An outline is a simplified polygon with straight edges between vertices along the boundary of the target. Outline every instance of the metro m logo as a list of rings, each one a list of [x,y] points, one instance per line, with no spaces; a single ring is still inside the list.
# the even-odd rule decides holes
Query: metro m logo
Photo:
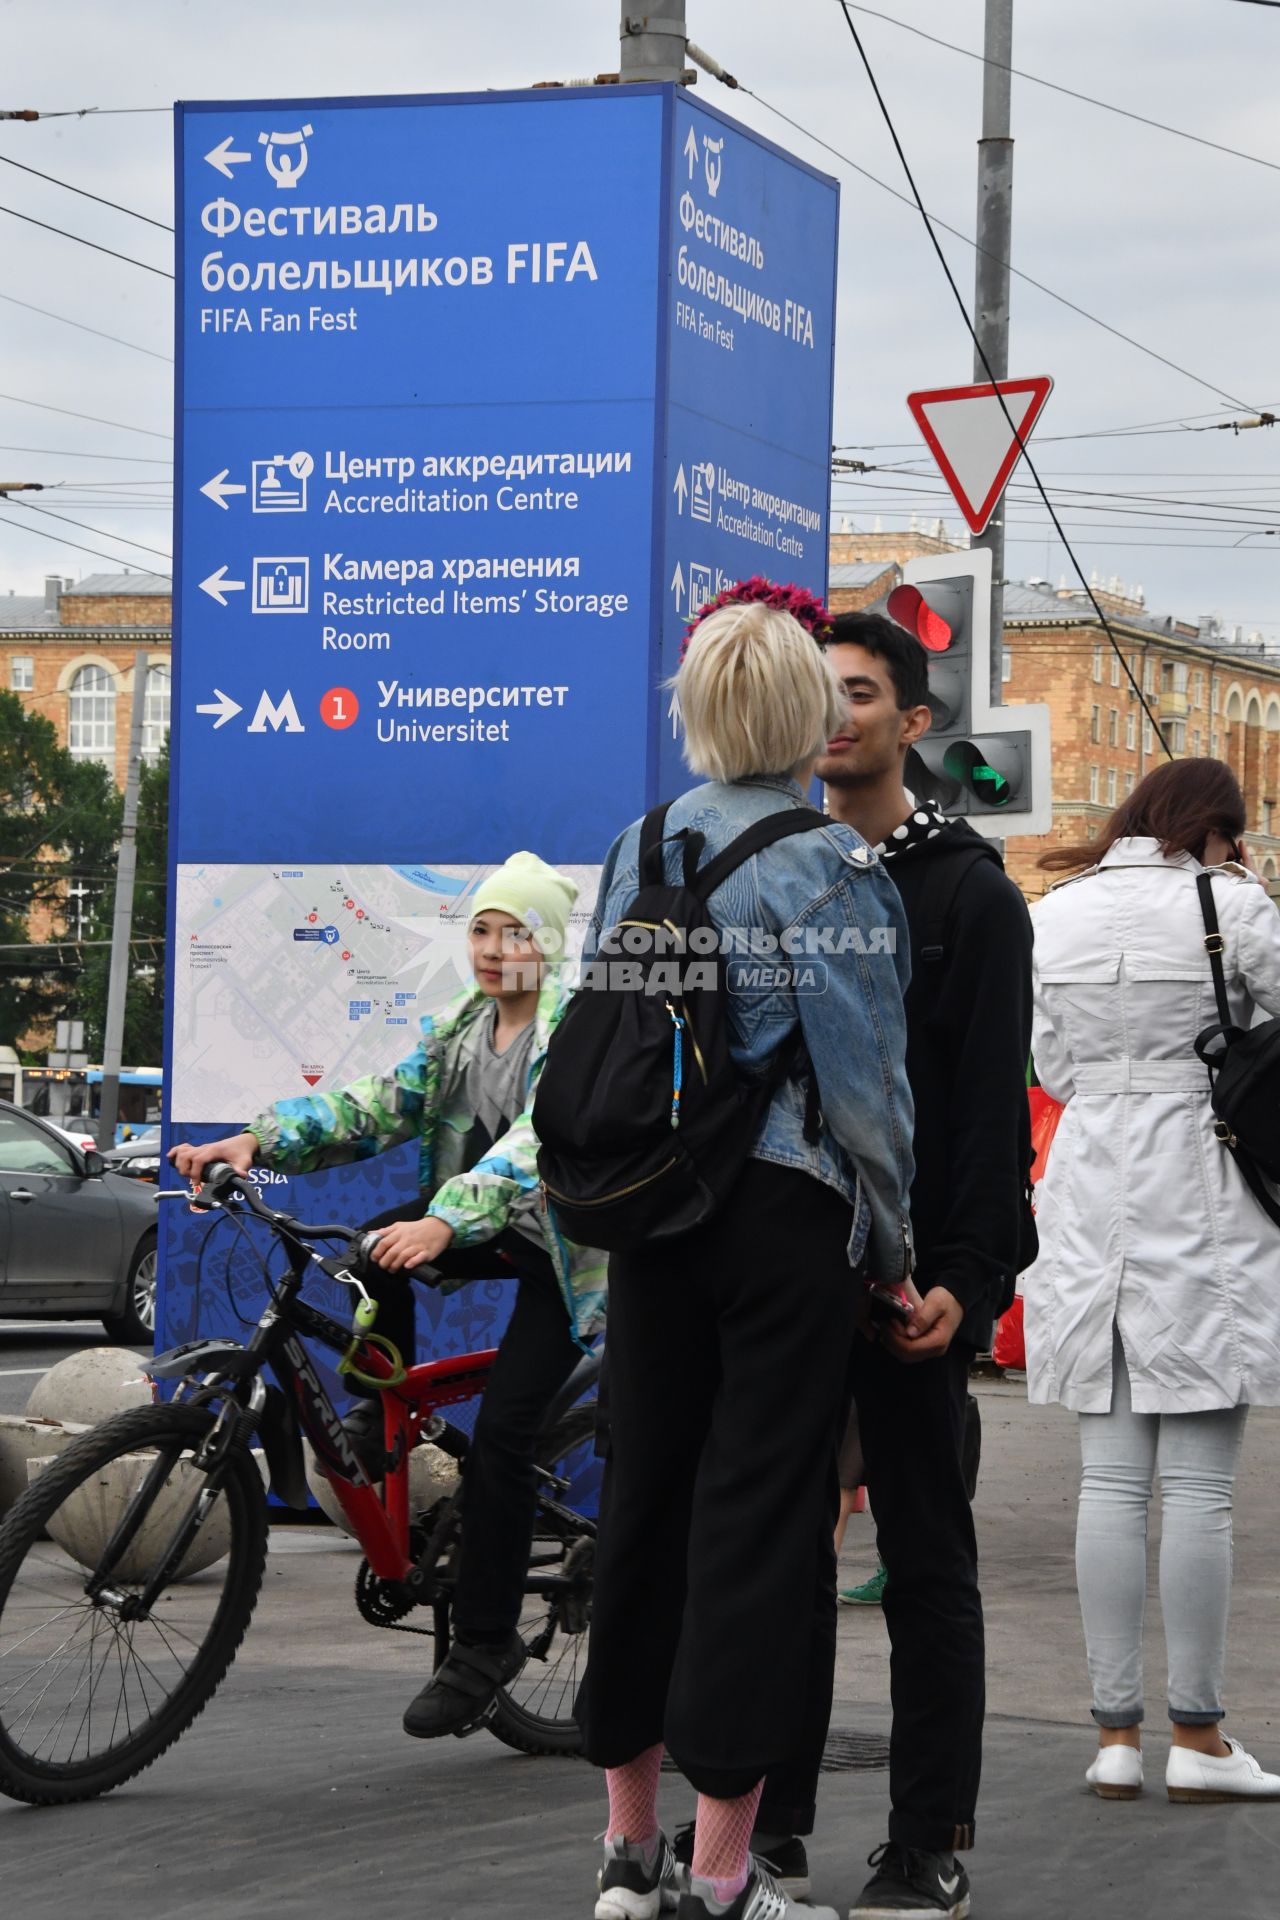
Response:
[[[264,690],[252,720],[246,731],[265,734],[269,726],[273,732],[279,732],[282,726],[287,733],[302,733],[306,727],[299,717],[292,692],[287,689],[278,703],[274,702],[268,692]]]

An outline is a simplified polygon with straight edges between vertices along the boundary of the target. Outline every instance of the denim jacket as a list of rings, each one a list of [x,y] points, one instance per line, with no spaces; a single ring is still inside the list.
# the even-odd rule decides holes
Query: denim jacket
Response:
[[[871,1273],[896,1284],[912,1265],[908,1199],[913,1173],[913,1103],[905,1072],[906,1035],[902,996],[909,979],[909,940],[900,898],[881,861],[853,829],[831,820],[823,830],[784,839],[745,861],[711,897],[710,912],[719,928],[757,930],[782,942],[774,953],[728,959],[730,1055],[748,1078],[760,1078],[799,1023],[817,1079],[823,1123],[817,1142],[804,1139],[805,1090],[788,1078],[772,1097],[752,1156],[803,1171],[843,1193],[854,1207],[849,1259],[855,1265],[869,1244]],[[667,835],[687,826],[706,835],[702,865],[756,820],[808,802],[799,785],[786,776],[755,776],[730,784],[706,783],[675,800],[667,818]],[[602,930],[624,917],[638,889],[639,821],[617,838],[605,862],[586,954],[589,959]],[[795,987],[759,978],[793,955],[797,973]],[[669,840],[664,855],[667,882],[680,878],[681,844]]]

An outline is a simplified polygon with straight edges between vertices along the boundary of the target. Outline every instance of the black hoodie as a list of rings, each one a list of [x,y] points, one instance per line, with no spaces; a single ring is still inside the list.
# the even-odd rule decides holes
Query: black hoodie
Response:
[[[906,995],[907,1071],[915,1102],[915,1177],[910,1197],[919,1290],[944,1285],[967,1310],[961,1337],[977,1348],[989,1346],[994,1318],[1012,1299],[1014,1279],[1035,1253],[1025,1184],[1031,1158],[1026,1072],[1032,1038],[1031,922],[1021,894],[1005,874],[997,849],[958,819],[896,851],[892,835],[886,847],[887,869],[900,891],[910,931],[912,976]]]

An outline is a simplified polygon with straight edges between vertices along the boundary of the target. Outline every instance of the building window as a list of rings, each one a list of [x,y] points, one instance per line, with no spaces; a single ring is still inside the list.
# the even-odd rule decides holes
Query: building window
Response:
[[[1002,651],[1002,682],[1008,684],[1012,678],[1012,650],[1006,646]]]
[[[170,729],[171,673],[168,665],[156,664],[147,669],[144,705],[143,740],[142,753],[146,761],[154,763],[159,757]]]
[[[1118,745],[1119,709],[1112,708],[1109,712],[1108,733],[1108,744],[1113,747]]]
[[[79,669],[71,685],[69,708],[69,747],[72,757],[83,760],[99,760],[114,766],[116,693],[114,679],[107,669],[97,664],[88,664]]]
[[[1211,704],[1212,712],[1216,714],[1220,712],[1221,704],[1221,690],[1218,682],[1215,678],[1212,682],[1212,689]]]
[[[1155,662],[1149,657],[1144,660],[1142,680],[1143,692],[1148,695],[1155,692]]]
[[[1125,785],[1124,789],[1126,797],[1130,796],[1133,793],[1135,784],[1135,776],[1134,771],[1130,770],[1125,773]]]
[[[1172,722],[1167,735],[1168,743],[1175,754],[1185,754],[1187,741],[1187,729],[1186,722],[1182,720]]]
[[[1193,704],[1198,707],[1203,707],[1205,690],[1204,675],[1203,670],[1197,670],[1193,676],[1192,695]]]
[[[1217,731],[1211,731],[1210,740],[1211,744],[1210,748],[1211,756],[1215,758],[1219,757],[1220,737]]]
[[[1112,807],[1116,806],[1117,796],[1117,771],[1114,767],[1107,770],[1107,804]]]
[[[1195,757],[1200,757],[1202,754],[1202,746],[1203,736],[1201,730],[1197,729],[1192,731],[1192,752]]]
[[[1153,725],[1149,718],[1144,718],[1143,722],[1142,737],[1143,752],[1147,755],[1152,754],[1154,743]]]
[[[1091,740],[1095,743],[1099,743],[1101,739],[1101,707],[1095,703],[1091,709]]]
[[[1089,798],[1091,803],[1097,803],[1099,799],[1100,773],[1098,766],[1094,765],[1090,767],[1089,790]]]
[[[1095,647],[1093,659],[1093,678],[1095,682],[1102,682],[1103,675],[1104,648],[1100,645]]]
[[[1110,683],[1113,688],[1120,686],[1121,672],[1121,660],[1119,654],[1113,650],[1111,657],[1110,676]]]
[[[1137,713],[1131,710],[1126,717],[1126,747],[1130,750],[1135,750],[1137,741]]]
[[[29,691],[33,689],[34,679],[34,662],[32,656],[13,655],[10,662],[10,688],[14,691]]]
[[[1173,686],[1175,692],[1187,694],[1189,684],[1189,670],[1185,662],[1176,662],[1173,668]]]

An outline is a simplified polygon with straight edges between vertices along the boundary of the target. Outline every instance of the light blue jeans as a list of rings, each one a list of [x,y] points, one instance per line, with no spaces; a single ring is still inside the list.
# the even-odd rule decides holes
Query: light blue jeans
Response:
[[[1080,1414],[1082,1477],[1076,1541],[1077,1580],[1094,1698],[1093,1719],[1102,1727],[1125,1727],[1143,1720],[1143,1623],[1147,1583],[1147,1518],[1154,1477],[1158,1472],[1162,1491],[1160,1596],[1168,1653],[1169,1718],[1184,1725],[1211,1725],[1220,1720],[1232,1568],[1232,1495],[1247,1411],[1245,1406],[1183,1414],[1134,1414],[1127,1365],[1118,1332],[1115,1336],[1112,1408],[1107,1414]]]

